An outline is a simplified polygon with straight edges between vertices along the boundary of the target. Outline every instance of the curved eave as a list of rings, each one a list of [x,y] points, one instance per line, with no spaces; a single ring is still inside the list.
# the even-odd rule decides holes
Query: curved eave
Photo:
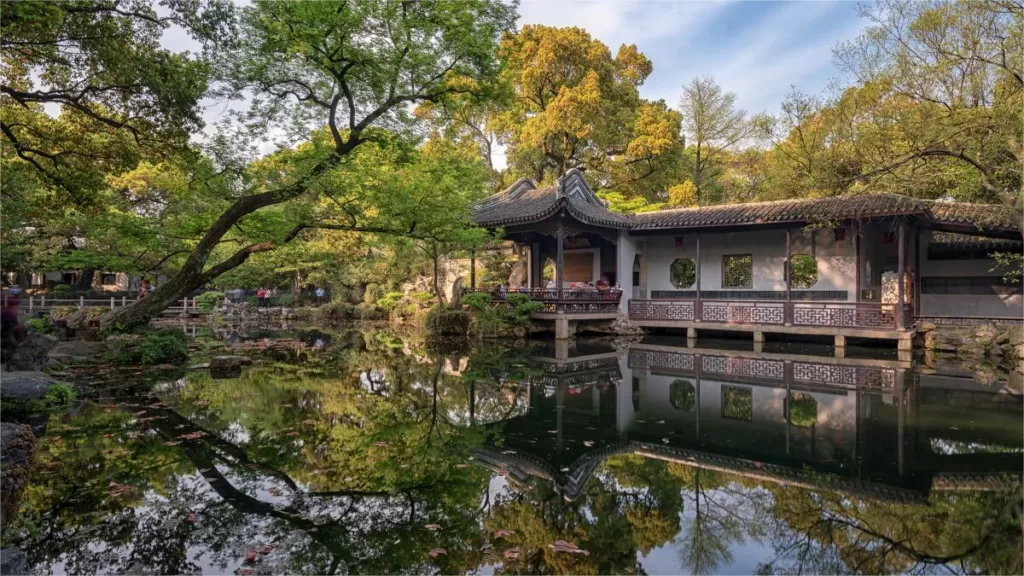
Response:
[[[563,209],[574,218],[582,223],[602,227],[621,229],[627,229],[631,226],[628,217],[623,216],[623,221],[617,221],[611,218],[606,219],[596,218],[581,211],[566,196],[558,199],[542,210],[532,214],[511,218],[477,221],[478,226],[491,229],[540,223],[550,218]]]

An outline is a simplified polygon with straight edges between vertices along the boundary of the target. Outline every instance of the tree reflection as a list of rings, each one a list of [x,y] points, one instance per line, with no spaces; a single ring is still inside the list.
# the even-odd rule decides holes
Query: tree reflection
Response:
[[[751,550],[765,550],[761,573],[911,573],[935,571],[1021,573],[1021,492],[931,492],[927,502],[886,501],[827,490],[781,484],[757,475],[726,472],[691,459],[661,459],[628,452],[602,459],[574,500],[565,499],[566,467],[558,477],[498,477],[469,459],[472,450],[503,445],[502,422],[529,414],[529,384],[543,373],[524,350],[482,349],[466,359],[435,356],[385,335],[349,332],[329,335],[330,347],[300,355],[269,355],[237,379],[213,380],[203,373],[191,373],[181,391],[101,399],[74,414],[53,417],[36,461],[36,472],[24,496],[21,520],[7,535],[26,549],[36,570],[71,572],[223,573],[253,569],[275,573],[456,573],[492,568],[496,573],[640,573],[649,554],[669,548],[682,573],[724,572]],[[548,429],[537,429],[536,446],[551,441]],[[574,553],[554,545],[560,539],[587,553]]]

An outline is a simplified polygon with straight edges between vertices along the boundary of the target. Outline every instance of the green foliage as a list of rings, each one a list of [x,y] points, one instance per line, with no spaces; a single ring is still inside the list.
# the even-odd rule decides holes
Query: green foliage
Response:
[[[818,280],[818,271],[817,260],[813,256],[801,254],[791,256],[792,287],[799,289],[808,289],[814,286]]]
[[[472,292],[462,297],[461,302],[477,313],[490,308],[492,297],[489,293],[483,292]]]
[[[681,258],[673,261],[670,267],[670,280],[673,286],[678,289],[685,289],[694,287],[696,279],[696,266],[693,259],[685,258]]]
[[[684,379],[677,379],[670,383],[669,396],[670,402],[675,409],[685,411],[691,411],[695,408],[696,393],[696,389],[691,381]]]
[[[379,284],[371,283],[366,285],[363,296],[363,302],[370,304],[376,304],[377,302],[384,294],[383,288]]]
[[[530,321],[530,316],[535,313],[540,312],[544,307],[543,303],[530,299],[526,294],[510,294],[505,298],[509,306],[502,309],[502,315],[505,322],[513,326],[528,326]]]
[[[722,285],[723,289],[728,288],[751,288],[753,279],[752,256],[748,255],[729,255],[723,256],[723,270]]]
[[[748,421],[752,421],[752,392],[750,388],[742,388],[730,386],[722,386],[722,415],[726,418]]]
[[[808,394],[802,393],[791,393],[789,406],[790,414],[790,421],[793,426],[802,427],[812,427],[817,421],[817,400]]]
[[[379,308],[389,311],[392,310],[404,299],[404,294],[401,292],[388,292],[379,298],[376,303]],[[369,286],[367,292],[369,294]]]
[[[435,298],[434,294],[430,292],[423,292],[418,291],[414,292],[411,292],[409,296],[415,302],[422,304],[427,302]]]
[[[289,307],[295,305],[296,298],[294,294],[290,293],[282,293],[277,295],[270,298],[270,304],[273,306],[278,306]]]
[[[199,309],[208,312],[213,310],[217,302],[225,298],[224,293],[215,291],[207,291],[194,298]]]
[[[44,396],[46,403],[51,406],[60,406],[69,404],[73,400],[76,395],[75,389],[67,384],[61,383],[55,383],[50,386]]]
[[[354,306],[354,313],[355,317],[361,320],[373,321],[374,320],[387,320],[388,312],[380,307],[363,302]]]
[[[27,320],[26,324],[29,330],[45,334],[52,334],[54,330],[52,316],[46,315],[41,317],[31,318]]]
[[[467,336],[472,318],[468,311],[460,310],[452,310],[439,304],[432,307],[427,313],[425,320],[425,326],[429,334],[436,336]]]
[[[52,289],[51,292],[54,297],[61,298],[66,298],[70,296],[73,292],[72,286],[65,284],[55,284]]]
[[[109,308],[105,307],[95,306],[90,307],[85,307],[85,313],[86,319],[90,321],[98,320],[102,315],[109,311]]]
[[[347,302],[339,301],[332,301],[321,306],[316,309],[322,317],[333,320],[340,320],[353,318],[355,315],[355,307]]]
[[[59,307],[51,308],[50,315],[53,321],[57,321],[64,320],[78,311],[77,306],[57,306]]]
[[[163,329],[146,330],[140,333],[138,339],[121,337],[121,343],[114,351],[111,360],[118,364],[125,365],[139,364],[144,365],[170,364],[175,365],[180,364],[188,360],[188,336],[180,329],[167,328]]]
[[[1024,278],[1024,253],[1012,252],[1014,253],[995,252],[990,255],[997,265],[990,271],[999,271],[1004,273],[1003,278],[1006,282],[1013,284],[1019,284]]]

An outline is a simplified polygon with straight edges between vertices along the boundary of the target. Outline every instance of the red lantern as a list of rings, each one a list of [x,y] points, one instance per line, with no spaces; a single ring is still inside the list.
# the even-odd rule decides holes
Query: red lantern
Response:
[[[895,243],[895,233],[891,232],[884,232],[882,238],[884,244],[891,244]]]
[[[675,244],[676,248],[681,249],[683,248],[684,244],[684,237],[682,236],[676,236],[675,239]]]
[[[846,239],[846,230],[843,228],[835,228],[834,233],[836,242],[844,242]]]

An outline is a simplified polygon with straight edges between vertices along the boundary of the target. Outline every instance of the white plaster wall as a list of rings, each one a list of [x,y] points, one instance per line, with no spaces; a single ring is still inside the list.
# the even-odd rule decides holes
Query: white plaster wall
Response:
[[[922,293],[920,314],[924,316],[974,316],[989,317],[1024,318],[1024,294],[932,294]],[[945,260],[931,261],[927,259],[927,250],[931,237],[931,231],[921,231],[921,277],[1001,277],[1004,273],[999,270],[992,271],[996,264],[991,259],[977,260]]]
[[[616,258],[617,282],[623,291],[620,301],[619,311],[622,313],[628,313],[628,303],[632,295],[632,291],[631,287],[633,264],[636,253],[635,239],[629,235],[626,230],[620,230],[616,245]]]
[[[702,290],[722,290],[722,259],[724,255],[751,254],[753,259],[753,275],[752,290],[786,290],[784,269],[786,254],[784,230],[708,234],[701,234],[701,275],[700,282]],[[848,232],[846,240],[838,243],[831,229],[820,230],[813,234],[800,229],[793,229],[791,233],[791,254],[815,255],[818,262],[818,282],[808,290],[846,290],[850,301],[856,300],[856,255],[852,231]],[[685,234],[682,248],[676,248],[675,235],[643,237],[646,244],[648,291],[665,290],[680,290],[671,284],[669,267],[676,258],[696,258],[696,234]]]

